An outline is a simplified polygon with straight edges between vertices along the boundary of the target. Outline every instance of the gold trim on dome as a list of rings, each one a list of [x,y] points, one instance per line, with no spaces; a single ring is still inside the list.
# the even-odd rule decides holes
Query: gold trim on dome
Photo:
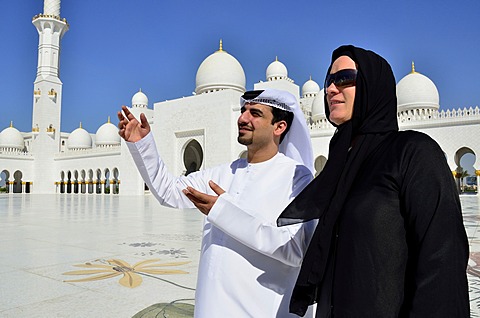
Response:
[[[480,170],[475,170],[475,172],[476,176],[480,176]]]
[[[222,39],[220,39],[219,44],[219,49],[215,52],[227,52],[223,50],[223,43]]]
[[[415,71],[415,65],[413,60],[412,63],[412,69],[411,74],[414,74],[419,73]]]

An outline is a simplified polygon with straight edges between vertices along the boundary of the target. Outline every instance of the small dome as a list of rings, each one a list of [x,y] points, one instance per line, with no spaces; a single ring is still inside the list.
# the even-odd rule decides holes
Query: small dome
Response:
[[[222,43],[220,40],[220,46],[219,50],[210,55],[202,62],[197,71],[196,78],[196,87],[195,92],[198,94],[205,93],[227,89],[233,89],[241,92],[245,92],[246,77],[243,69],[240,63],[231,55],[222,49]]]
[[[120,143],[120,137],[118,133],[118,128],[110,122],[110,118],[109,118],[107,123],[106,123],[99,127],[96,133],[95,142],[97,146],[119,145]]]
[[[137,93],[133,95],[132,100],[132,107],[141,108],[147,108],[148,106],[148,98],[140,89]]]
[[[267,68],[266,73],[266,77],[268,81],[271,81],[280,79],[284,79],[288,78],[288,72],[286,66],[282,63],[276,58],[276,60],[270,64]]]
[[[318,84],[310,78],[307,82],[306,81],[302,87],[302,95],[304,98],[307,97],[312,97],[316,95],[320,90],[320,88]]]
[[[315,97],[312,104],[312,120],[315,121],[326,118],[325,112],[324,95],[324,89],[322,89]]]
[[[430,108],[438,110],[439,108],[439,94],[435,84],[427,77],[417,72],[416,73],[412,62],[412,72],[400,80],[396,86],[398,110],[403,111],[421,108]]]
[[[22,135],[17,129],[13,127],[12,123],[8,128],[4,129],[0,134],[0,148],[14,148],[19,150],[23,150],[25,146],[24,141],[24,139]]]
[[[69,136],[67,142],[67,148],[70,149],[87,149],[92,148],[92,139],[90,135],[86,130],[82,128],[80,123],[80,127],[74,130]]]

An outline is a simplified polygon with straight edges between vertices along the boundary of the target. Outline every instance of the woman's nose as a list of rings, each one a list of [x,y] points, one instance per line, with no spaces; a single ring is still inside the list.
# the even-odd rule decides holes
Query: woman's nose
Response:
[[[333,84],[335,83],[331,83],[326,89],[327,94],[331,93],[335,93],[338,92],[338,88]]]

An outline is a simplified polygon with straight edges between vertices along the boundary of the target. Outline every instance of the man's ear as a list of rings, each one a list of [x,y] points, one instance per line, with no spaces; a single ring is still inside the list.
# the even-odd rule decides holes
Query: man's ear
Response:
[[[285,120],[282,120],[275,123],[274,124],[274,135],[277,136],[281,136],[284,131],[286,130],[287,126],[287,124]]]

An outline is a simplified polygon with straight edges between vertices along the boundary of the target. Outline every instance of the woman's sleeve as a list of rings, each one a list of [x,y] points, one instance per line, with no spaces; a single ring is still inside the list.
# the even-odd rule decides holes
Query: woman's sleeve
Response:
[[[466,270],[468,259],[468,243],[463,221],[461,207],[457,190],[454,180],[443,153],[438,144],[426,135],[419,134],[415,143],[406,146],[401,169],[405,173],[401,189],[402,209],[404,213],[409,251],[409,257],[407,265],[405,298],[407,303],[405,307],[409,317],[469,317],[469,302]]]

